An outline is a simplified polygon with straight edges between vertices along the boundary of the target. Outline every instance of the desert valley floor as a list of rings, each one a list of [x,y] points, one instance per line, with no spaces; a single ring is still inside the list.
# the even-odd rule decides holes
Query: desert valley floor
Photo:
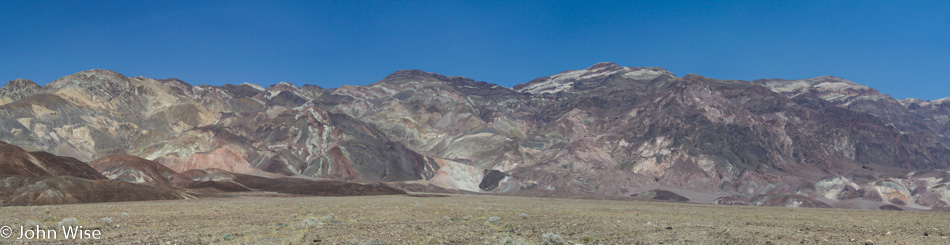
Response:
[[[500,196],[422,194],[382,196],[332,197],[297,197],[255,194],[236,197],[181,200],[0,208],[0,225],[16,227],[32,222],[52,228],[62,219],[72,217],[86,228],[101,229],[101,240],[84,240],[83,243],[122,244],[541,244],[547,241],[586,244],[939,244],[950,243],[950,213],[734,206],[643,201],[571,199]],[[12,238],[0,239],[0,244],[37,243],[37,241],[16,240],[18,230]],[[76,243],[59,236],[60,240],[40,242]]]

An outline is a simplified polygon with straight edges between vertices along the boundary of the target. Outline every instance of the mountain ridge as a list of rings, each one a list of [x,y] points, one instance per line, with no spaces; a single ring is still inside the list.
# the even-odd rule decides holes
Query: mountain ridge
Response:
[[[898,101],[871,88],[836,77],[827,76],[796,80],[767,79],[750,81],[720,80],[693,74],[677,77],[663,68],[624,67],[604,61],[581,70],[570,70],[509,88],[495,84],[415,70],[400,70],[370,85],[327,88],[280,83],[265,87],[253,84],[194,85],[175,79],[128,78],[116,72],[93,69],[62,78],[53,87],[0,107],[0,139],[28,148],[74,157],[87,162],[110,155],[127,154],[160,163],[182,173],[190,169],[221,168],[241,174],[298,176],[366,182],[404,182],[486,193],[546,192],[560,195],[585,194],[628,196],[653,190],[656,186],[728,195],[753,195],[726,199],[722,203],[780,204],[808,198],[834,206],[841,199],[892,195],[878,201],[889,205],[894,197],[909,205],[919,201],[934,209],[950,201],[950,192],[943,193],[942,184],[915,176],[945,169],[950,165],[950,128],[947,124],[950,108],[946,103],[906,100]],[[876,184],[887,177],[910,191],[891,195]],[[832,187],[812,188],[835,176],[845,177]],[[793,194],[769,202],[757,195]]]
[[[397,77],[402,74],[411,73],[421,73],[434,75],[447,78],[461,78],[471,80],[470,78],[455,76],[448,76],[417,69],[408,69],[404,70],[398,70],[386,76],[379,81],[364,85],[341,85],[350,87],[359,86],[371,86],[395,75]],[[812,80],[825,78],[840,79],[867,88],[874,89],[869,87],[852,82],[840,77],[832,75],[823,75],[823,76],[801,79],[784,79],[780,78],[758,79],[750,81],[754,83],[761,81],[784,81],[789,82],[807,80]],[[939,98],[930,100],[921,99],[912,97],[908,97],[898,101],[905,101],[905,103],[911,103],[916,101],[923,102],[932,102],[940,104],[950,102],[950,97]],[[539,77],[527,82],[513,85],[509,87],[489,82],[484,82],[499,87],[508,88],[516,91],[538,80],[549,78],[549,77]],[[189,87],[196,86],[215,86],[206,84],[197,85],[193,85],[177,78],[165,78],[163,79],[154,79],[166,83],[174,83]],[[65,76],[50,82],[51,83],[67,77],[85,72],[93,73],[98,72],[114,73],[119,75],[123,74],[107,69],[94,68]],[[46,88],[28,79],[18,78],[9,81],[2,86],[0,88],[4,87],[8,84],[24,81],[34,84],[40,88]],[[659,70],[665,72],[670,72],[662,67],[626,67],[631,68],[654,70]],[[595,67],[608,65],[622,67],[613,62],[600,62],[586,69]],[[253,85],[258,87],[262,87],[257,84],[246,82],[239,84],[230,84],[226,83],[219,86],[230,85]],[[581,70],[567,70],[557,74],[561,74],[587,70],[583,69]],[[278,82],[268,86],[274,86],[283,83],[295,86],[294,84],[287,82]],[[309,86],[322,87],[314,84],[304,84],[299,87]],[[147,78],[143,76],[137,76],[133,78]],[[686,75],[699,75],[697,74],[689,73]],[[4,93],[0,90],[0,96]],[[23,85],[15,85],[18,87]]]

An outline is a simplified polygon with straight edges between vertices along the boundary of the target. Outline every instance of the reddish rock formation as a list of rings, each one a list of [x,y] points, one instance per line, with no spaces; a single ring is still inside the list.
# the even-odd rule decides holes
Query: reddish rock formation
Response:
[[[165,166],[156,162],[129,155],[114,155],[98,159],[89,164],[108,178],[131,183],[143,183],[151,185],[164,186],[172,186],[187,185],[190,180]]]

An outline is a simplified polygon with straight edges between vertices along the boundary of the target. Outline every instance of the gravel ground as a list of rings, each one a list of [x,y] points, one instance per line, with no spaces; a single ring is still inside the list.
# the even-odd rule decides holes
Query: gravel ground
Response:
[[[469,195],[419,196],[397,195],[393,196],[329,197],[271,197],[253,196],[166,201],[110,203],[29,207],[0,207],[0,226],[14,226],[13,238],[0,238],[0,244],[46,243],[157,244],[505,244],[541,244],[547,241],[587,244],[922,244],[950,244],[950,213],[729,206],[639,201],[595,200]],[[31,241],[13,239],[19,236],[19,226],[31,222],[54,229],[64,218],[75,218],[85,229],[99,229],[102,233],[100,240],[65,240],[60,230],[58,240]]]

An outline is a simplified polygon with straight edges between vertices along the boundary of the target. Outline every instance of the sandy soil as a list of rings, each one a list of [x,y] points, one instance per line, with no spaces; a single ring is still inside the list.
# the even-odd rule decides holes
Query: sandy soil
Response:
[[[31,221],[53,228],[64,218],[74,217],[82,227],[102,230],[102,240],[79,240],[89,243],[116,244],[476,244],[541,244],[545,241],[557,241],[551,233],[571,244],[863,244],[950,244],[950,213],[756,207],[613,200],[592,200],[472,195],[416,195],[341,197],[296,197],[255,195],[229,198],[212,198],[185,200],[0,208],[0,226],[15,226],[14,238],[0,239],[0,245],[39,241],[16,240],[20,226]],[[72,243],[77,240],[64,240],[61,233],[57,243]]]

